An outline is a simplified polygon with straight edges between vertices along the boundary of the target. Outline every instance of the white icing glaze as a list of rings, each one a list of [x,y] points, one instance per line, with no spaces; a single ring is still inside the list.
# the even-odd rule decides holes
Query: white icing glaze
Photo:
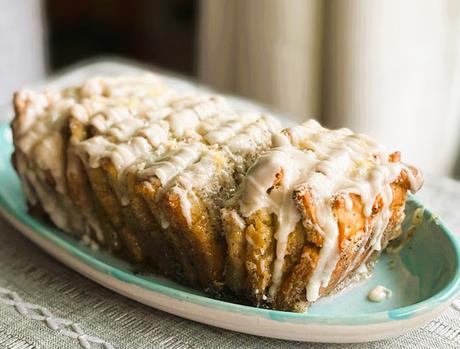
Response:
[[[61,99],[58,94],[47,93],[40,95],[29,93],[21,98],[27,98],[27,103],[33,103],[36,98],[39,108],[32,107],[25,110],[25,114],[30,115],[36,113],[34,122],[27,120],[28,128],[26,132],[16,136],[15,141],[18,148],[29,158],[33,158],[38,168],[51,175],[54,182],[55,188],[60,194],[65,193],[66,189],[64,174],[64,158],[63,154],[64,150],[63,138],[60,129],[75,101],[73,99],[65,98]],[[41,103],[43,100],[47,100],[47,104]],[[21,122],[20,128],[23,127]]]
[[[225,142],[225,144],[231,152],[239,153],[240,152],[253,152],[261,145],[268,142],[271,136],[271,127],[266,119],[261,119],[244,128],[241,132],[237,134],[232,138]]]
[[[34,171],[27,170],[26,174],[28,179],[32,185],[44,209],[48,214],[50,218],[56,226],[64,230],[69,231],[69,218],[66,210],[63,204],[54,193],[47,188],[42,183]]]
[[[185,188],[189,190],[193,188],[201,188],[209,184],[209,181],[214,174],[217,166],[221,159],[219,152],[206,150],[202,155],[199,161],[188,168],[184,171],[177,177],[175,182]]]
[[[206,136],[206,134],[211,132],[219,128],[226,123],[233,121],[239,120],[241,115],[233,112],[229,112],[223,111],[225,112],[220,112],[216,114],[211,117],[203,119],[197,127],[196,130],[200,135]]]
[[[212,96],[205,98],[201,97],[194,99],[196,100],[187,98],[187,103],[174,103],[172,104],[177,111],[169,116],[168,120],[170,124],[172,133],[177,137],[181,137],[185,136],[187,131],[192,130],[194,131],[199,125],[201,120],[203,120],[218,113],[230,112],[230,110],[225,100],[220,97]]]
[[[169,131],[175,137],[185,137],[193,134],[200,137],[195,131],[201,121],[218,112],[228,113],[228,106],[222,98],[213,96],[180,96],[174,95],[172,99],[168,100],[169,106],[162,106],[156,110],[151,110],[141,115],[136,113],[143,108],[138,106],[124,107],[112,107],[86,118],[102,135],[94,137],[79,143],[80,153],[88,153],[90,165],[94,167],[99,166],[100,158],[109,157],[116,162],[116,166],[120,173],[135,161],[140,162],[146,159],[149,155],[149,150],[155,149],[162,145],[167,148],[172,145]],[[137,138],[145,138],[151,146],[151,149]],[[106,136],[102,136],[105,132]]]
[[[169,107],[161,107],[157,109],[150,106],[149,107],[149,108],[145,113],[146,118],[150,121],[160,120],[165,118],[172,113],[172,109]]]
[[[16,144],[18,148],[26,154],[31,153],[32,149],[44,136],[49,131],[48,127],[46,123],[38,122],[33,128],[27,132],[27,137],[20,137],[16,140]]]
[[[90,124],[92,125],[101,132],[106,132],[110,130],[113,125],[117,123],[119,124],[130,117],[131,115],[129,108],[122,106],[118,106],[116,107],[109,107],[92,117]],[[129,123],[143,121],[139,119],[129,120]]]
[[[193,110],[187,109],[174,113],[168,119],[171,126],[172,131],[175,136],[180,137],[184,136],[186,131],[195,129],[199,123],[199,118]]]
[[[47,137],[43,138],[34,149],[33,153],[36,163],[42,170],[50,172],[56,183],[56,190],[61,193],[65,193],[64,165],[63,142],[61,134],[55,131],[50,133]]]
[[[193,163],[199,158],[203,148],[198,144],[186,144],[169,154],[164,158],[156,162],[150,167],[141,172],[141,177],[151,177],[156,176],[160,181],[163,187],[179,173]]]
[[[368,297],[369,301],[374,302],[381,302],[391,297],[393,292],[389,289],[381,285],[378,285],[373,288],[372,288],[368,294]]]
[[[46,143],[40,147],[46,149],[54,148],[54,153],[59,153],[59,141],[56,135],[62,125],[70,115],[83,122],[88,122],[101,132],[108,132],[117,138],[129,137],[131,132],[143,125],[143,119],[134,116],[148,100],[159,101],[159,97],[172,95],[161,88],[161,84],[158,78],[151,75],[141,77],[120,77],[103,79],[99,78],[91,79],[84,84],[82,88],[72,88],[65,90],[61,93],[54,93],[50,92],[38,93],[27,91],[20,92],[17,97],[17,104],[25,105],[24,116],[19,124],[18,135],[23,131],[27,131],[27,137],[17,137],[17,145],[30,157],[38,155],[30,153],[38,142]],[[137,103],[138,108],[129,108],[123,104],[129,104],[131,96],[137,96],[139,88],[145,91],[142,103]],[[111,85],[125,88],[128,84],[130,87],[117,97],[111,95],[110,89]],[[49,163],[46,152],[39,152],[45,154],[41,160],[42,164]],[[84,98],[77,103],[78,89],[82,92]],[[55,171],[56,164],[47,170]],[[48,136],[51,130],[55,130],[55,133]],[[60,188],[65,187],[61,181]],[[101,92],[107,96],[100,96]]]
[[[241,131],[245,126],[254,122],[260,118],[260,114],[254,113],[244,113],[240,115],[235,119],[232,119],[225,123],[221,126],[207,133],[204,137],[206,141],[210,144],[224,144],[228,140],[233,137]]]
[[[80,89],[81,97],[91,97],[103,95],[109,97],[118,97],[133,96],[140,97],[148,95],[155,95],[159,90],[161,91],[164,87],[160,78],[153,74],[145,74],[137,76],[127,76],[105,77],[94,77],[85,81]]]
[[[179,197],[180,199],[180,204],[182,213],[185,218],[187,223],[190,228],[192,224],[192,216],[191,211],[192,205],[189,200],[187,196],[188,195],[188,191],[182,188],[178,187],[174,187],[173,190]]]
[[[152,147],[146,139],[142,137],[133,137],[128,143],[118,144],[111,154],[111,159],[116,168],[120,170],[124,169],[135,161],[140,156],[142,156],[150,151]]]
[[[362,262],[356,271],[357,274],[367,274],[365,275],[369,274],[369,270],[366,263],[364,261],[363,264]]]
[[[216,171],[216,169],[220,161],[220,156],[218,152],[212,151],[205,151],[198,162],[190,166],[176,177],[175,181],[170,185],[174,185],[173,191],[174,191],[180,196],[181,208],[183,214],[186,219],[189,226],[192,224],[191,211],[192,204],[187,197],[191,196],[194,197],[195,193],[193,189],[200,189],[209,184]]]
[[[20,135],[28,131],[44,113],[46,109],[49,105],[49,101],[45,94],[40,93],[36,93],[32,91],[28,90],[24,90],[17,93],[15,101],[24,109],[20,111],[21,117],[21,123],[17,125],[16,132]]]
[[[241,231],[244,231],[246,227],[246,224],[243,218],[234,210],[232,210],[231,212],[230,210],[230,214],[234,223],[236,224]]]
[[[146,138],[152,146],[156,148],[162,144],[166,143],[168,140],[169,124],[166,122],[161,122],[152,124],[147,127],[140,129],[136,134],[140,136]]]
[[[288,237],[301,218],[292,196],[295,191],[301,193],[307,190],[311,192],[318,224],[316,228],[324,239],[315,270],[307,285],[307,300],[314,301],[318,298],[320,287],[326,287],[339,258],[338,231],[337,221],[332,208],[334,197],[338,194],[348,194],[353,193],[359,195],[364,205],[364,214],[370,217],[377,194],[382,196],[383,208],[375,220],[373,248],[380,249],[381,236],[390,216],[389,205],[392,199],[391,184],[400,174],[405,167],[400,163],[392,163],[388,161],[389,155],[381,147],[367,136],[354,134],[349,129],[329,130],[322,128],[316,121],[309,121],[303,125],[288,129],[285,133],[274,137],[274,147],[262,155],[250,170],[243,182],[241,195],[240,208],[242,214],[247,217],[259,209],[266,209],[275,214],[278,220],[275,236],[276,240],[276,257],[273,269],[272,285],[269,291],[271,298],[275,297],[282,278],[282,272]],[[282,176],[280,183],[270,190],[278,174]],[[345,204],[351,209],[350,203]]]

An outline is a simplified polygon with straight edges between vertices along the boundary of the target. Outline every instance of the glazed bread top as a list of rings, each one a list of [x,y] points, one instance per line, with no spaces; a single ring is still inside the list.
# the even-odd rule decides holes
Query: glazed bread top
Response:
[[[77,86],[58,91],[48,91],[41,93],[26,90],[16,93],[14,101],[16,116],[12,125],[16,150],[26,158],[34,160],[22,166],[24,170],[39,170],[48,174],[57,192],[66,194],[66,171],[65,160],[68,148],[72,148],[89,167],[98,168],[105,159],[113,164],[121,180],[126,172],[135,172],[141,178],[157,177],[164,187],[176,186],[183,199],[184,217],[191,217],[187,209],[187,193],[194,188],[206,187],[208,178],[215,172],[216,164],[231,162],[231,165],[217,166],[223,171],[243,171],[248,165],[248,158],[270,145],[272,133],[279,131],[279,123],[268,115],[250,112],[235,112],[223,97],[201,93],[182,92],[166,87],[158,76],[150,74],[139,76],[105,77],[92,78]],[[120,185],[120,195],[124,204],[129,204]],[[30,169],[31,164],[36,165],[37,169]]]

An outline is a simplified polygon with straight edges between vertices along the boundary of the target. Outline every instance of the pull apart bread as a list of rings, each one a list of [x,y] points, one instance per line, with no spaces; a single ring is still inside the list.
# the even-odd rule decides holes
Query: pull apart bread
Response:
[[[93,246],[101,246],[136,264],[213,295],[259,306],[291,311],[303,311],[311,302],[336,290],[352,279],[393,240],[400,236],[407,191],[418,191],[422,183],[421,173],[415,168],[401,163],[399,152],[390,154],[369,137],[352,133],[349,129],[327,130],[314,121],[280,131],[278,121],[263,113],[236,112],[219,96],[187,93],[170,89],[154,74],[135,77],[115,77],[93,78],[78,86],[55,92],[20,91],[14,97],[15,117],[12,124],[14,146],[13,163],[20,177],[30,210],[34,214],[49,218],[57,227],[88,242]]]

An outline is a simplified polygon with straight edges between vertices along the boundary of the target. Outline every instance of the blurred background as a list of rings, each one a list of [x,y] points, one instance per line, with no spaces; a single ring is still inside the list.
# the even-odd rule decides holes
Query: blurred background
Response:
[[[300,122],[314,117],[329,127],[346,127],[369,134],[388,146],[402,151],[404,160],[419,165],[425,172],[460,177],[460,0],[281,0],[77,0],[69,1],[47,0],[0,0],[0,102],[8,103],[14,90],[83,60],[104,56],[121,56],[174,71],[199,80],[223,92],[235,93],[272,106]]]

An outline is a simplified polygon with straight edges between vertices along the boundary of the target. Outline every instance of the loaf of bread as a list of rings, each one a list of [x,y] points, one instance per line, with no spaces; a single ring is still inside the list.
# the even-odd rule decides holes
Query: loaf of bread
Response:
[[[419,190],[423,180],[418,169],[401,163],[399,153],[388,153],[370,137],[352,133],[349,129],[327,130],[314,121],[283,130],[273,117],[256,112],[237,112],[220,96],[176,91],[166,86],[157,75],[149,75],[128,77],[94,77],[77,86],[57,91],[34,92],[26,90],[16,93],[14,98],[15,116],[12,124],[14,145],[13,162],[20,178],[31,213],[47,218],[63,231],[105,248],[137,265],[213,295],[248,304],[290,311],[302,311],[311,303],[335,290],[383,250],[389,241],[400,235],[407,192]]]

